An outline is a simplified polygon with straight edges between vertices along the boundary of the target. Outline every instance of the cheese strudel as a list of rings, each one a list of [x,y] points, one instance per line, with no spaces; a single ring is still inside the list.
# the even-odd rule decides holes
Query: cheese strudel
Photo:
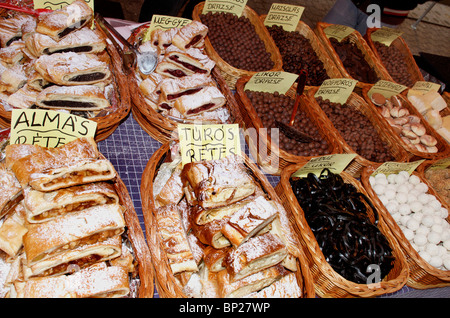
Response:
[[[109,238],[123,233],[125,226],[125,222],[123,214],[125,208],[115,203],[91,207],[80,211],[67,214],[43,223],[28,225],[28,231],[23,238],[24,246],[24,250],[27,256],[28,266],[32,266],[36,263],[63,253],[68,249],[73,249],[79,246],[103,241]]]
[[[93,11],[84,0],[75,0],[74,2],[58,10],[55,10],[51,12],[40,14],[37,20],[36,32],[50,36],[56,41],[57,41],[74,31],[83,27],[89,22],[90,22],[93,15]]]
[[[108,204],[119,204],[119,198],[112,184],[104,182],[97,182],[57,190],[49,192],[41,192],[28,187],[24,191],[24,200],[23,202],[25,209],[27,221],[31,223],[40,223],[45,222],[70,212],[74,212],[97,205]]]
[[[109,161],[105,159],[99,159],[99,154],[96,143],[92,137],[87,138],[79,138],[75,140],[57,148],[48,148],[37,146],[32,148],[32,154],[21,158],[11,164],[11,169],[15,173],[16,177],[23,187],[29,185],[36,190],[47,192],[71,186],[100,181],[105,181],[113,179],[116,175],[115,169]],[[9,147],[18,148],[22,146],[26,149],[31,149],[25,145],[8,145],[7,152]],[[13,152],[14,148],[8,151]],[[16,152],[20,152],[19,148]]]
[[[77,111],[92,111],[101,110],[110,107],[110,103],[104,94],[104,90],[98,86],[92,85],[64,86],[59,86],[55,85],[46,88],[39,93],[36,98],[36,105],[42,108],[49,109],[61,109]]]
[[[253,194],[258,186],[250,175],[245,166],[241,157],[237,155],[232,155],[219,160],[204,161],[189,163],[183,167],[182,176],[186,196],[190,204],[194,205],[197,203],[205,209],[226,206],[241,200]]]
[[[72,298],[103,297],[112,298],[123,297],[129,294],[130,290],[128,273],[124,268],[117,266],[107,266],[105,262],[97,263],[81,270],[71,275],[64,275],[31,279],[25,282],[18,281],[14,282],[14,289],[11,294],[11,298]]]
[[[179,30],[174,36],[172,40],[172,44],[183,50],[188,49],[192,47],[196,47],[204,45],[204,40],[208,32],[208,27],[202,23],[194,20],[188,24],[181,28]]]
[[[43,55],[38,58],[35,63],[35,69],[48,81],[60,85],[85,85],[98,83],[110,79],[111,73],[108,64],[95,54],[67,52],[68,53],[55,53],[51,55]]]
[[[225,105],[226,101],[225,97],[219,89],[215,86],[206,86],[199,91],[193,94],[188,95],[184,95],[174,101],[174,107],[183,115],[187,117],[200,114],[207,111],[211,111],[221,107]]]
[[[85,268],[96,263],[106,261],[120,256],[122,252],[122,239],[119,235],[107,239],[103,241],[90,244],[82,245],[76,248],[68,250],[60,254],[35,263],[30,266],[24,265],[23,271],[25,280],[36,277],[51,276],[61,275],[71,273],[80,269]]]

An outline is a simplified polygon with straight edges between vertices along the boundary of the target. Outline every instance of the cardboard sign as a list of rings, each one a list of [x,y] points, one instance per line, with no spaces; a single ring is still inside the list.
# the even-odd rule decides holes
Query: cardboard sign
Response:
[[[295,31],[302,15],[304,11],[305,7],[300,6],[277,3],[273,3],[264,21],[264,26],[270,26],[275,25],[280,26],[286,31],[290,32]]]
[[[431,170],[437,170],[448,169],[450,166],[450,158],[444,158],[437,161],[431,165],[426,169],[426,171]]]
[[[239,17],[241,16],[244,9],[247,3],[247,0],[206,0],[203,9],[202,13],[205,14],[209,12],[218,12],[231,13],[236,15]]]
[[[310,173],[312,173],[319,176],[323,169],[327,168],[333,173],[337,174],[341,173],[356,156],[356,154],[335,154],[333,155],[329,155],[313,158],[301,168],[294,173],[291,177],[306,177]]]
[[[424,81],[417,81],[411,89],[412,90],[421,92],[424,94],[429,93],[427,92],[433,91],[438,92],[441,87],[441,85],[436,83]]]
[[[45,0],[33,0],[34,8],[35,9],[48,9],[57,10],[70,4],[76,0],[53,1]],[[91,8],[94,12],[94,0],[85,0],[85,1]]]
[[[386,27],[382,27],[372,33],[371,32],[371,37],[372,41],[381,43],[389,47],[392,43],[392,42],[403,34],[404,33],[398,30]]]
[[[327,99],[334,103],[345,104],[353,91],[358,81],[353,79],[342,78],[340,79],[328,79],[324,81],[317,91],[314,96],[316,98],[320,96],[325,100]]]
[[[206,125],[184,124],[178,124],[178,133],[182,160],[182,164],[207,160],[217,160],[233,154],[240,155],[241,151],[239,128],[239,124],[216,124]]]
[[[397,174],[401,171],[406,171],[411,175],[421,163],[425,161],[425,159],[421,160],[417,160],[419,161],[405,163],[401,162],[386,162],[378,167],[372,174],[372,176],[374,176],[381,173],[387,175],[393,174]]]
[[[381,94],[388,99],[393,96],[399,94],[403,91],[408,88],[407,86],[384,80],[380,80],[372,86],[372,88],[368,91],[368,95],[370,99],[372,95],[372,94],[376,92]]]
[[[94,137],[97,127],[97,123],[93,121],[77,116],[62,112],[48,110],[32,109],[13,109],[11,123],[11,136],[10,140],[11,144],[34,144],[46,147],[55,148],[81,137]]]
[[[328,38],[332,37],[337,39],[340,42],[355,31],[356,30],[352,28],[347,26],[334,24],[329,26],[324,29],[324,32],[327,37]]]
[[[286,72],[278,71],[275,72],[259,72],[253,75],[250,79],[245,86],[245,90],[257,91],[264,92],[272,93],[277,92],[281,94],[285,94],[291,87],[295,82],[299,75],[295,74]]]

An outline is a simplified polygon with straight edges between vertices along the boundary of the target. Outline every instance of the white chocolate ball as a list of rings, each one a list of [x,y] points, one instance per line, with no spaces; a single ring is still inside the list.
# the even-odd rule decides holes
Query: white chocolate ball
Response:
[[[429,262],[428,263],[432,266],[438,268],[443,265],[443,261],[441,257],[439,256],[432,256]]]
[[[395,174],[391,174],[387,176],[387,179],[388,183],[392,184],[396,183],[396,181],[397,175]]]
[[[409,183],[415,185],[419,184],[420,182],[421,184],[421,181],[419,177],[415,175],[411,175],[409,178]]]
[[[405,193],[397,193],[395,197],[398,202],[398,203],[403,204],[401,203],[406,203],[408,200],[408,195]]]
[[[403,233],[408,241],[413,240],[415,235],[413,230],[409,228],[402,229]]]
[[[443,264],[446,270],[450,270],[450,258],[446,258],[443,260]]]
[[[384,194],[385,192],[385,186],[380,184],[376,184],[373,189],[374,191],[378,196]]]
[[[412,218],[409,219],[406,225],[407,225],[408,229],[412,229],[410,230],[415,231],[419,228],[420,225],[420,222],[412,217]]]
[[[423,226],[421,223],[421,226],[417,229],[415,233],[416,233],[416,235],[418,234],[422,234],[426,236],[430,231],[431,229],[429,227]]]
[[[422,234],[416,234],[414,238],[414,243],[419,246],[425,246],[427,244],[428,240],[427,241],[427,236],[426,236]]]
[[[394,213],[398,212],[399,208],[399,204],[395,201],[389,201],[385,206],[389,213]]]
[[[423,208],[423,204],[419,201],[414,201],[409,204],[412,212],[421,212],[422,208]]]
[[[447,239],[443,241],[443,245],[449,252],[450,250],[450,239]]]
[[[439,255],[439,250],[437,245],[431,244],[427,244],[425,248],[425,251],[429,253],[431,256],[435,256]]]
[[[409,215],[411,213],[411,209],[410,209],[409,205],[404,203],[405,204],[400,204],[398,207],[398,212],[402,215]]]
[[[433,216],[427,215],[425,215],[422,219],[421,223],[425,226],[431,228],[431,227],[434,223],[434,219]]]
[[[441,240],[439,233],[437,233],[432,231],[427,235],[427,239],[429,243],[435,244],[439,244],[439,243]]]
[[[431,258],[431,254],[430,256],[426,251],[420,251],[419,254],[426,262],[429,262]]]

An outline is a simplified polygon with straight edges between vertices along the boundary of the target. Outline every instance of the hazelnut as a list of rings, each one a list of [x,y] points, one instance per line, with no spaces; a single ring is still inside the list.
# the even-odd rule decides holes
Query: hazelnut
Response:
[[[373,93],[371,99],[372,102],[377,106],[382,106],[386,103],[386,99],[382,94],[378,93]]]
[[[402,117],[400,118],[395,118],[394,121],[395,124],[398,125],[402,126],[408,123],[408,119],[406,117]]]
[[[412,124],[413,123],[420,123],[421,121],[419,117],[415,115],[408,115],[407,118],[408,118],[410,123]]]
[[[426,131],[426,129],[422,124],[418,123],[415,123],[411,124],[411,129],[416,135],[421,136],[425,135]]]
[[[392,95],[394,96],[391,96],[390,100],[394,107],[400,107],[402,106],[402,102],[401,98],[397,95]]]
[[[426,135],[421,136],[420,139],[421,143],[425,145],[425,146],[432,147],[436,145],[437,144],[437,140],[433,136],[425,134]]]

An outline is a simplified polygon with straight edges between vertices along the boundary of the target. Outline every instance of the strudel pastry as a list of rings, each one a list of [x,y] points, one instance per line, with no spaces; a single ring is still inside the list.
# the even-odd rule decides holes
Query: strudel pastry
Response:
[[[28,187],[24,191],[24,200],[23,202],[25,209],[27,221],[31,223],[40,223],[45,222],[70,212],[74,212],[97,205],[108,204],[119,204],[119,198],[112,184],[104,182],[96,182],[57,190],[49,192],[41,192]]]
[[[68,53],[55,53],[51,55],[43,55],[38,58],[35,63],[35,69],[48,81],[60,85],[83,85],[93,84],[104,81],[110,78],[111,74],[108,64],[95,54],[67,52]]]
[[[2,64],[9,67],[19,63],[24,57],[25,56],[23,52],[24,45],[25,45],[23,41],[19,40],[12,43],[10,46],[0,49],[0,60]]]
[[[37,20],[36,32],[50,36],[56,41],[57,41],[74,31],[83,27],[92,20],[93,13],[92,9],[87,4],[84,0],[75,0],[74,2],[58,10],[46,13],[40,14]]]
[[[211,246],[207,246],[204,251],[204,262],[206,266],[207,266],[210,272],[218,272],[224,269],[226,269],[224,265],[223,266],[223,261],[226,256],[230,250],[230,248],[228,248],[216,249]]]
[[[179,30],[174,36],[172,40],[172,44],[181,49],[184,50],[188,49],[192,47],[198,47],[204,45],[204,40],[208,32],[208,27],[202,23],[194,20],[185,26],[179,29]]]
[[[106,49],[106,38],[96,30],[94,30],[89,27],[83,27],[83,28],[73,32],[62,39],[57,41],[47,35],[36,32],[28,37],[25,43],[27,47],[34,55],[38,57],[44,54],[51,55],[49,54],[70,52],[81,53],[99,53]]]
[[[288,275],[284,276],[279,280],[275,282],[271,285],[257,292],[251,294],[246,297],[253,298],[300,298],[302,295],[302,291],[297,281],[295,273],[289,273]]]
[[[5,70],[0,76],[0,92],[6,92],[10,94],[15,92],[24,86],[27,82],[27,76],[26,71],[24,65],[20,64],[15,65],[10,67]]]
[[[211,77],[203,74],[195,74],[188,77],[176,78],[177,79],[170,78],[164,79],[160,84],[159,88],[161,92],[160,96],[164,100],[170,102],[184,95],[188,95],[196,93],[204,87],[209,86],[213,86],[214,83]]]
[[[211,111],[221,107],[225,105],[226,101],[225,97],[219,89],[215,86],[206,86],[196,93],[189,95],[184,95],[174,101],[174,107],[183,115],[187,117],[200,114],[207,111]]]
[[[275,265],[281,262],[287,255],[287,251],[284,245],[278,237],[270,233],[266,233],[251,238],[247,241],[239,246],[231,250],[224,259],[224,263],[227,270],[229,272],[231,281],[236,281]]]
[[[11,168],[12,170],[23,187],[29,185],[36,190],[47,192],[71,186],[100,181],[105,181],[113,179],[116,175],[115,169],[109,161],[105,159],[99,159],[99,153],[94,138],[79,138],[75,140],[57,148],[47,148],[38,146],[34,149],[32,154],[24,157],[13,162]]]
[[[122,239],[120,235],[118,235],[96,243],[83,245],[76,248],[67,250],[62,253],[38,262],[28,267],[25,263],[23,270],[25,279],[27,280],[34,277],[53,276],[67,274],[80,270],[96,263],[106,261],[120,256],[122,252]]]
[[[153,45],[159,48],[161,53],[163,54],[167,48],[171,46],[173,38],[178,31],[178,29],[176,28],[170,28],[172,29],[162,30],[155,30],[152,34],[152,41]]]
[[[231,276],[225,269],[217,273],[217,278],[219,290],[219,296],[222,298],[240,298],[262,289],[281,279],[281,278],[289,273],[282,265],[276,265],[237,281],[232,281]]]
[[[224,223],[226,222],[227,218],[218,219],[202,225],[195,224],[194,222],[191,222],[191,226],[192,232],[203,244],[211,246],[217,249],[221,249],[227,247],[231,245],[230,241],[225,237],[221,231]]]
[[[103,241],[109,238],[123,233],[125,226],[125,222],[123,214],[123,207],[117,204],[107,204],[93,207],[61,216],[44,223],[34,224],[30,224],[23,240],[24,244],[24,250],[27,256],[28,266],[32,266],[36,263],[64,253],[69,249],[73,249],[83,245],[90,244]]]
[[[13,17],[0,21],[0,44],[2,48],[6,47],[10,45],[16,41],[21,40],[22,36],[22,30],[21,28],[27,21],[34,20],[33,16],[22,14],[18,14]]]
[[[61,109],[77,111],[92,111],[101,110],[110,107],[110,104],[107,98],[105,97],[103,89],[95,85],[62,86],[53,85],[41,91],[36,98],[36,105],[42,108],[51,109]]]
[[[168,262],[174,275],[178,273],[185,272],[197,271],[198,268],[188,242],[187,236],[183,227],[179,213],[175,204],[168,204],[156,210],[155,216],[158,232],[161,238],[163,248],[166,253],[168,260]]]
[[[195,205],[195,201],[204,209],[226,206],[239,201],[253,194],[256,190],[257,186],[244,164],[242,158],[236,154],[232,156],[228,156],[220,160],[216,160],[196,162],[189,163],[184,166],[182,174],[183,182],[185,189],[185,193],[190,204]]]
[[[19,252],[23,245],[23,236],[28,232],[27,228],[25,224],[25,220],[23,214],[23,208],[22,204],[17,204],[14,208],[12,212],[8,215],[0,227],[0,249],[7,253],[11,257],[15,257]]]
[[[31,279],[25,282],[16,281],[14,284],[14,289],[11,296],[15,298],[80,298],[95,297],[114,298],[123,297],[129,294],[130,290],[128,272],[120,266],[107,266],[105,262],[101,262],[90,266],[70,275],[64,275]]]
[[[180,162],[174,170],[169,179],[155,198],[155,203],[156,207],[164,206],[171,203],[178,204],[184,195],[182,182],[181,177],[182,166]]]
[[[12,209],[23,199],[22,188],[12,171],[8,169],[4,163],[0,163],[0,187],[3,191],[0,191],[0,219],[2,218]]]
[[[31,108],[36,103],[36,99],[39,92],[35,90],[27,84],[24,85],[24,86],[12,94],[8,96],[7,100],[6,101],[8,104],[14,108],[25,109]]]

